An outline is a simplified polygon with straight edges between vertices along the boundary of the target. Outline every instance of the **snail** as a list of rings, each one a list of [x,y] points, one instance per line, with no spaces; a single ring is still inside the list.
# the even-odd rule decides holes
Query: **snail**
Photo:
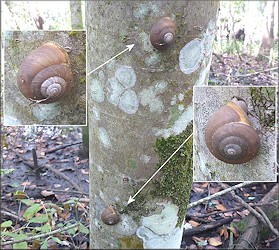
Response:
[[[247,162],[253,159],[258,153],[260,144],[260,140],[258,134],[249,121],[247,114],[247,105],[244,100],[234,98],[229,102],[220,108],[219,110],[212,114],[207,123],[205,131],[205,141],[208,148],[213,155],[218,159],[226,163],[235,164],[239,164]]]
[[[66,51],[59,45],[53,42],[48,42],[34,50],[24,59],[19,68],[17,79],[17,83],[20,91],[24,96],[30,100],[42,103],[50,103],[61,100],[70,90],[72,86],[73,74],[71,68],[70,69],[69,57]]]
[[[120,218],[116,211],[115,210],[113,205],[108,206],[110,207],[104,208],[106,209],[102,212],[101,217],[102,221],[106,224],[109,225],[113,225],[117,224],[120,220]]]
[[[150,39],[151,43],[156,49],[163,50],[169,48],[172,43],[174,42],[175,38],[175,30],[176,26],[174,22],[168,17],[164,17],[157,22],[153,25],[150,31]]]

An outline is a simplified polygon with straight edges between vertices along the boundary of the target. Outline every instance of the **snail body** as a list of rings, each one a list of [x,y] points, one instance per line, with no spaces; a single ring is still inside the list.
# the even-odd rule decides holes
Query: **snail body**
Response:
[[[168,17],[164,17],[157,22],[153,25],[150,31],[150,39],[151,43],[156,49],[163,50],[169,48],[172,43],[173,45],[173,43],[175,39],[175,30],[176,26],[174,22]]]
[[[120,216],[117,213],[112,205],[108,206],[110,207],[104,208],[106,209],[102,212],[101,217],[102,221],[106,224],[109,225],[113,225],[117,224],[120,220]]]
[[[213,114],[208,121],[205,131],[205,141],[208,148],[213,155],[218,159],[226,163],[235,164],[239,164],[247,162],[253,159],[259,151],[260,141],[258,134],[254,128],[252,127],[247,115],[247,107],[245,101],[230,101]]]
[[[58,101],[68,93],[72,87],[73,74],[71,69],[67,52],[59,45],[53,42],[48,42],[34,50],[24,59],[19,68],[17,78],[17,82],[20,92],[27,98],[33,101],[38,101],[41,103],[50,103]]]

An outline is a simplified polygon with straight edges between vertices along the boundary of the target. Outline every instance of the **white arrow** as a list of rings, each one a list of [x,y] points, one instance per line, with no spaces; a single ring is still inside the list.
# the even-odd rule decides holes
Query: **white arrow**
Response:
[[[134,44],[129,44],[131,45],[126,45],[127,48],[122,51],[113,57],[111,58],[107,61],[101,65],[96,68],[92,71],[87,74],[88,75],[92,74],[94,72],[108,63],[113,60],[120,55],[127,51],[131,51],[134,46]]]
[[[185,140],[173,153],[160,167],[144,184],[137,192],[133,197],[130,196],[128,200],[127,206],[129,203],[130,205],[130,203],[135,201],[135,198],[142,190],[154,177],[169,161],[181,148],[191,137],[193,134],[193,133],[186,139]]]

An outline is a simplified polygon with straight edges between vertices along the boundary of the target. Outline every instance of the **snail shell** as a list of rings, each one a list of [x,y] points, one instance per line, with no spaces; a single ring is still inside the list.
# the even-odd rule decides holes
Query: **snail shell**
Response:
[[[247,162],[253,159],[257,154],[259,150],[260,142],[259,136],[255,130],[251,125],[247,115],[247,105],[243,100],[237,101],[233,100],[223,106],[211,116],[206,126],[205,133],[205,138],[206,144],[211,153],[218,159],[224,162],[232,164],[239,164]]]
[[[119,215],[117,213],[112,205],[111,205],[108,207],[102,212],[101,217],[102,221],[106,224],[109,225],[114,225],[118,223],[120,219]]]
[[[23,61],[20,66],[17,77],[17,82],[19,89],[24,96],[29,99],[35,101],[40,100],[40,103],[51,103],[59,100],[69,92],[72,86],[73,75],[70,67],[68,54],[61,46],[53,42],[47,42],[40,47],[32,51]]]
[[[154,24],[151,29],[150,34],[150,39],[151,43],[156,49],[163,50],[168,48],[174,42],[175,38],[175,28],[176,26],[174,22],[168,17],[164,17]]]

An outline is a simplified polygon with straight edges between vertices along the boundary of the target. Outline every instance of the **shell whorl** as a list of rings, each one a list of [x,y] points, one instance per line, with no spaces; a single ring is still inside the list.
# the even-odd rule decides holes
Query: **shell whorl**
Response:
[[[228,102],[227,104],[221,107],[218,111],[214,112],[208,121],[205,131],[205,138],[206,144],[211,153],[218,159],[224,162],[232,164],[239,164],[247,162],[253,159],[257,154],[259,149],[260,141],[258,134],[255,130],[251,125],[245,110],[235,102]]]
[[[168,17],[164,17],[157,22],[153,25],[150,31],[150,39],[152,46],[160,50],[163,50],[168,48],[174,42],[175,38],[175,30],[176,26],[174,22]]]
[[[70,66],[68,54],[61,46],[53,42],[49,42],[44,44],[40,47],[34,50],[25,58],[20,66],[17,79],[18,85],[21,92],[26,98],[33,100],[44,100],[39,103],[51,103],[59,100],[69,92],[72,86],[73,75]]]
[[[110,207],[104,208],[106,209],[102,212],[101,217],[102,221],[106,224],[109,225],[113,225],[117,224],[120,220],[120,217],[119,216],[112,205],[108,206]]]

